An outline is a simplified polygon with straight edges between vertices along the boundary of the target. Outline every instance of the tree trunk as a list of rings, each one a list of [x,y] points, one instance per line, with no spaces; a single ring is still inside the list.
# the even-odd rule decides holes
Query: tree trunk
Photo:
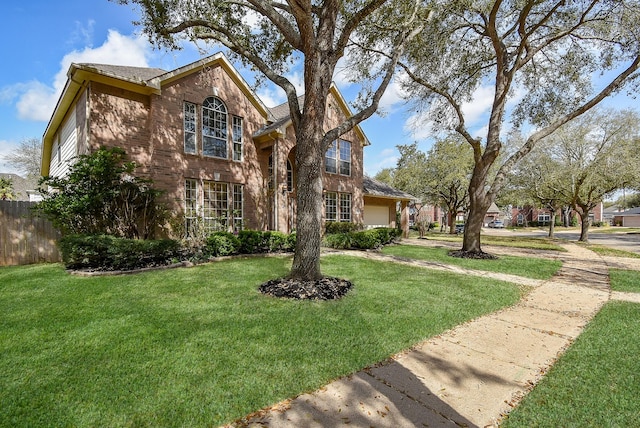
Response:
[[[554,238],[556,214],[555,210],[552,210],[551,213],[550,217],[549,232],[548,237],[550,238]]]
[[[589,221],[589,217],[590,211],[585,211],[585,212],[581,214],[579,212],[579,214],[581,218],[581,231],[579,241],[580,242],[588,243],[589,231],[590,222]]]
[[[480,254],[484,252],[481,249],[481,242],[480,235],[486,213],[491,204],[491,200],[485,191],[485,185],[488,168],[483,168],[478,165],[476,165],[469,187],[469,213],[466,222],[464,234],[462,252]]]
[[[456,234],[455,227],[455,218],[457,213],[453,213],[455,212],[450,207],[447,214],[447,218],[449,229],[449,234]]]
[[[297,238],[293,262],[289,278],[301,280],[317,280],[323,277],[320,268],[320,253],[322,229],[323,197],[322,169],[325,150],[323,125],[326,111],[326,102],[331,82],[331,74],[324,69],[322,62],[312,55],[308,55],[305,59],[305,96],[303,112],[299,117],[298,126],[296,130],[296,166],[298,171],[296,188],[297,194],[297,207],[296,228]]]

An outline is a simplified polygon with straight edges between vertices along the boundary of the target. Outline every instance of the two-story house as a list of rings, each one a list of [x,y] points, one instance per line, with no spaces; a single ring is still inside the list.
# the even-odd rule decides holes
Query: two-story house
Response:
[[[136,173],[153,180],[155,187],[165,192],[164,201],[176,216],[183,217],[187,226],[198,223],[207,229],[236,231],[245,228],[290,232],[295,228],[296,208],[295,136],[287,103],[268,109],[223,54],[219,53],[171,71],[158,69],[96,64],[71,64],[68,79],[43,137],[42,175],[64,176],[77,155],[90,153],[102,146],[120,146],[138,166]],[[407,198],[392,193],[384,197],[365,194],[363,183],[363,150],[369,143],[361,128],[356,127],[335,141],[324,157],[324,220],[365,223],[365,199],[370,201],[369,211],[387,207],[388,219],[375,218],[375,222],[395,226],[395,207],[399,201],[403,209],[403,227],[407,228]],[[329,129],[352,113],[337,88],[332,87],[325,127]]]

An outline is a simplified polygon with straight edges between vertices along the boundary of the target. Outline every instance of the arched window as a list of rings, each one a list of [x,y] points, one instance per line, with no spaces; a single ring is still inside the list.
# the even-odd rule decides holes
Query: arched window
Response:
[[[217,98],[213,97],[209,97],[204,100],[202,107],[202,125],[203,155],[224,158],[228,158],[227,139],[227,109],[223,102]]]

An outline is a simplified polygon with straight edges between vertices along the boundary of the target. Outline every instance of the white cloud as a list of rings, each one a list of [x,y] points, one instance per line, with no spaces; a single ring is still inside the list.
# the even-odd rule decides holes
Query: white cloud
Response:
[[[483,115],[489,112],[492,106],[494,98],[494,87],[490,86],[480,86],[474,93],[471,101],[467,103],[462,104],[461,108],[467,125],[468,127],[476,124],[481,119]]]
[[[373,153],[365,150],[364,155],[364,159],[365,173],[371,177],[375,176],[379,171],[385,168],[395,168],[399,159],[399,155],[396,149],[387,148],[379,152]]]
[[[39,121],[48,121],[67,80],[67,72],[71,63],[103,63],[107,64],[137,66],[144,67],[148,66],[147,58],[151,55],[152,48],[145,38],[141,36],[125,36],[114,30],[109,30],[107,39],[102,45],[95,48],[87,47],[80,51],[73,51],[64,56],[60,63],[60,70],[56,73],[52,86],[36,81],[19,83],[2,89],[0,95],[1,99],[17,98],[16,107],[20,119]]]
[[[281,90],[278,86],[272,85],[267,86],[269,87],[261,87],[257,92],[258,96],[267,107],[274,107],[283,103],[287,100],[283,90]]]

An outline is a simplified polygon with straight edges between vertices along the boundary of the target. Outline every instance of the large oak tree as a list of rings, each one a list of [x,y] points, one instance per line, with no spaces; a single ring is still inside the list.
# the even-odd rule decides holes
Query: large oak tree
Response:
[[[440,2],[421,34],[413,40],[401,63],[407,76],[407,89],[418,108],[440,129],[453,129],[462,136],[473,149],[474,163],[469,188],[470,205],[463,243],[463,253],[481,253],[480,233],[485,214],[503,185],[507,173],[544,138],[550,135],[561,126],[588,111],[609,96],[620,92],[626,84],[637,79],[640,62],[639,29],[640,6],[638,1],[617,0],[503,0],[481,1],[466,0],[462,1]],[[492,100],[482,136],[478,138],[469,125],[463,106],[472,100],[475,92],[482,87],[492,89]],[[513,107],[511,114],[513,125],[526,127],[531,131],[520,147],[506,155],[503,148],[504,130],[509,107]]]
[[[297,243],[290,277],[302,280],[315,280],[322,277],[319,260],[321,239],[322,193],[322,168],[324,154],[333,141],[376,112],[379,101],[390,81],[405,41],[418,32],[425,20],[419,9],[422,5],[418,0],[286,0],[280,1],[258,0],[115,0],[120,3],[138,5],[142,13],[140,24],[155,43],[174,48],[178,46],[177,38],[181,37],[197,42],[214,42],[228,48],[235,56],[261,73],[286,93],[296,137],[297,197]],[[388,58],[382,60],[369,76],[376,84],[372,87],[367,86],[362,108],[333,129],[323,129],[328,97],[336,66],[364,25],[384,28],[391,40]],[[304,81],[304,103],[299,106],[299,95],[286,72],[297,59],[301,59]]]

